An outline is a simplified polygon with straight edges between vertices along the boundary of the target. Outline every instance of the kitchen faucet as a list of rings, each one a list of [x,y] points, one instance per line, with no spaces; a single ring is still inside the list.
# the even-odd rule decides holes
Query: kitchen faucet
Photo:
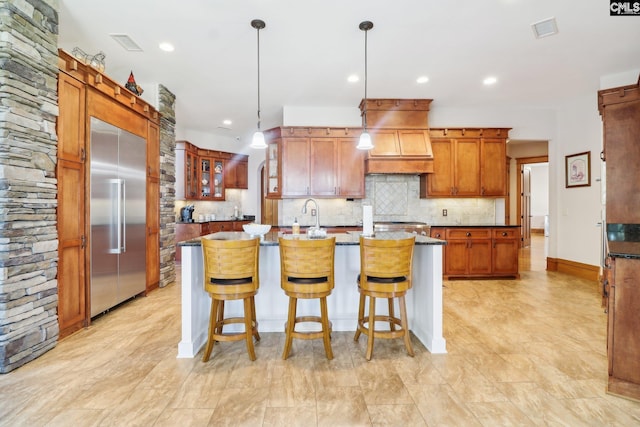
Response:
[[[304,205],[302,209],[302,213],[305,214],[307,213],[307,205],[309,202],[313,202],[315,206],[316,214],[316,222],[315,229],[320,230],[319,215],[319,208],[317,203],[314,199],[310,198],[304,202]]]

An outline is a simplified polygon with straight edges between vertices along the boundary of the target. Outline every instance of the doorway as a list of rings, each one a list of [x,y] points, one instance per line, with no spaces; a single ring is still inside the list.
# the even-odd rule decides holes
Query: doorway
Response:
[[[534,216],[531,211],[532,207],[531,188],[532,183],[531,172],[531,166],[543,163],[548,163],[548,156],[525,157],[516,159],[517,165],[517,169],[520,174],[519,179],[517,179],[517,193],[519,196],[519,200],[517,204],[517,216],[518,223],[521,227],[521,247],[527,247],[531,245],[532,220]],[[533,229],[538,230],[540,225],[536,224]],[[545,218],[543,218],[543,229],[545,228],[544,224],[546,224]]]

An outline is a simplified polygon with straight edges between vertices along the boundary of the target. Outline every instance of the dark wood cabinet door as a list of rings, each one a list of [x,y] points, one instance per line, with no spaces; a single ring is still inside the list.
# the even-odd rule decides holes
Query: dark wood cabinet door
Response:
[[[518,260],[520,233],[518,228],[498,228],[493,230],[493,243],[492,260],[493,266],[492,271],[495,276],[514,276],[519,277],[518,272],[519,267]]]
[[[86,203],[85,184],[85,163],[86,159],[85,142],[85,87],[83,83],[61,72],[58,80],[59,114],[57,123],[58,143],[58,160],[56,174],[58,185],[57,231],[58,235],[58,319],[61,338],[66,336],[86,326],[89,321],[86,276],[86,249],[87,237],[85,231],[85,207]]]
[[[160,135],[159,126],[155,123],[150,121],[148,122],[147,143],[147,176],[160,179]]]
[[[84,163],[59,159],[57,167],[58,189],[58,237],[59,241],[58,290],[58,318],[61,337],[67,336],[86,325],[88,320],[85,274],[86,243],[84,214],[85,210],[85,184]]]
[[[444,265],[444,276],[462,276],[467,275],[468,269],[468,241],[464,238],[459,240],[449,240],[445,249]]]
[[[468,264],[468,275],[488,275],[492,274],[492,239],[474,239],[469,242],[468,255],[469,255]]]
[[[449,196],[454,194],[454,181],[453,174],[454,158],[453,143],[448,139],[434,139],[431,140],[434,159],[433,163],[434,167],[434,173],[428,174],[425,177],[427,185],[427,196]]]
[[[338,141],[334,138],[311,138],[310,143],[310,194],[314,196],[333,196],[337,195],[337,172],[336,168],[337,160],[336,145]]]
[[[365,161],[366,153],[362,150],[356,149],[358,138],[339,138],[337,142],[338,162],[337,169],[338,195],[344,197],[360,198],[365,197]]]
[[[611,342],[610,349],[613,377],[635,384],[640,384],[640,333],[640,288],[640,260],[634,259],[616,258],[615,273],[614,293],[611,297],[613,301],[613,312],[609,312],[610,322],[614,322],[611,329],[613,335]]]
[[[86,156],[85,147],[85,84],[70,76],[61,72],[58,81],[58,100],[60,112],[57,120],[58,148],[58,158],[71,161],[79,162],[83,162]]]
[[[637,193],[640,180],[640,169],[637,164],[640,159],[640,144],[638,144],[638,135],[640,135],[640,100],[606,106],[604,116],[604,136],[606,152],[606,207],[607,223],[634,224],[640,222],[640,197],[628,197]]]
[[[469,139],[457,139],[455,145],[454,178],[454,195],[459,196],[480,196],[480,139]]]
[[[158,287],[160,279],[160,228],[159,224],[160,220],[159,214],[160,200],[160,185],[159,178],[150,177],[147,179],[146,220],[147,224],[146,245],[146,290],[149,291]]]
[[[310,194],[310,183],[309,138],[283,138],[282,145],[282,196],[305,196]]]
[[[506,169],[507,165],[506,160],[506,143],[505,139],[500,139],[486,138],[482,140],[482,158],[481,181],[481,196],[502,196],[506,195],[506,179],[507,173]]]

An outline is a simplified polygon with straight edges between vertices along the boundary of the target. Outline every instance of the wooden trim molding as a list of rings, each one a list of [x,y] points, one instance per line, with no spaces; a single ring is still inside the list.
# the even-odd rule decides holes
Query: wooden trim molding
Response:
[[[563,259],[547,257],[547,271],[555,271],[568,274],[577,277],[589,280],[597,281],[600,273],[600,267],[596,266]]]

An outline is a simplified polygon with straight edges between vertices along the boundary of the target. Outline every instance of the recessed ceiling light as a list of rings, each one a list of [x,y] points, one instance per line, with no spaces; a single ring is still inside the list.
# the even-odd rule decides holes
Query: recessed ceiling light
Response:
[[[143,51],[141,47],[127,34],[110,34],[110,38],[111,37],[122,46],[125,50],[130,51],[139,51],[139,52]]]
[[[554,17],[539,21],[535,23],[531,24],[532,29],[536,38],[541,38],[557,34],[558,31],[556,22]]]
[[[353,83],[358,82],[359,80],[359,76],[357,75],[353,74],[349,76],[348,77],[348,82]]]
[[[164,51],[167,52],[172,52],[176,49],[175,48],[172,43],[166,42],[162,42],[159,44],[159,48]]]
[[[224,119],[226,120],[223,120],[223,124],[228,126],[229,125],[233,124],[232,123],[232,120],[228,119]]]
[[[416,79],[417,83],[422,84],[427,83],[429,80],[430,79],[426,76],[421,76]]]
[[[491,76],[489,77],[488,77],[483,80],[483,84],[486,85],[492,85],[496,83],[498,78]]]

